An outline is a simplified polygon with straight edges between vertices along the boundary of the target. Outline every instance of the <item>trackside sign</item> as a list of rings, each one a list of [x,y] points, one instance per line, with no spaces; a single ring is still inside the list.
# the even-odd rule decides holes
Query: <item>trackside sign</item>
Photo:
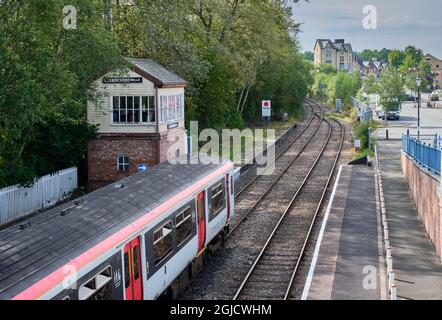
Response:
[[[271,101],[269,100],[266,100],[262,101],[262,117],[271,117]]]

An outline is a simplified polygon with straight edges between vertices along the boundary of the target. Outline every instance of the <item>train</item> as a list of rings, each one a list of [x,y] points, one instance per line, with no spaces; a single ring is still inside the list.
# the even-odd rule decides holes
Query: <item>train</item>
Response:
[[[195,274],[201,270],[206,255],[219,247],[228,231],[230,223],[235,214],[234,199],[235,178],[233,162],[210,157],[201,162],[201,155],[193,155],[178,163],[165,162],[146,172],[139,173],[87,195],[29,218],[0,231],[0,300],[140,300],[173,299],[182,291]]]

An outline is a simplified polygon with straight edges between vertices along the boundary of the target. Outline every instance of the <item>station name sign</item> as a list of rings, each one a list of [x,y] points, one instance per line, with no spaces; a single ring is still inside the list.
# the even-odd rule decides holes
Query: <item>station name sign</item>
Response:
[[[179,123],[177,122],[175,123],[170,124],[166,127],[168,127],[168,129],[172,129],[177,128],[179,127]]]
[[[143,78],[141,77],[106,77],[102,80],[104,84],[130,84],[134,83],[136,84],[143,83]]]

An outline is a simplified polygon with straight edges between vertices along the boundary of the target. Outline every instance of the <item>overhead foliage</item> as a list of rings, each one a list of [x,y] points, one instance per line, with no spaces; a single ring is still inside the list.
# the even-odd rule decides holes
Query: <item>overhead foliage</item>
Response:
[[[299,27],[291,18],[291,11],[284,0],[262,0],[258,1],[244,0],[134,0],[132,5],[114,5],[114,21],[113,26],[120,47],[126,55],[140,57],[150,57],[177,73],[191,83],[187,93],[187,120],[199,120],[200,128],[209,127],[217,129],[228,127],[241,127],[248,121],[252,122],[260,118],[257,111],[260,106],[260,99],[269,98],[275,99],[273,106],[279,111],[295,112],[301,105],[306,93],[309,82],[309,63],[305,61],[300,53],[295,38]],[[293,81],[293,77],[297,77],[298,81]]]
[[[374,50],[366,49],[359,53],[360,57],[364,60],[369,60],[376,59],[376,60],[384,62],[388,62],[389,56],[392,50],[384,48],[380,50]]]
[[[298,1],[270,0],[73,0],[68,2],[61,0],[6,0],[0,3],[0,187],[17,183],[31,183],[39,176],[74,165],[79,166],[84,178],[86,169],[86,140],[95,136],[95,128],[89,125],[86,118],[86,101],[96,75],[117,66],[122,56],[152,58],[188,81],[186,108],[186,121],[198,120],[201,128],[241,127],[260,118],[260,99],[272,98],[275,113],[295,113],[300,109],[308,87],[312,80],[310,72],[311,64],[300,54],[296,38],[299,26],[294,22],[289,5]],[[61,9],[67,4],[75,6],[78,12],[77,30],[64,30],[62,23],[64,16]]]
[[[355,97],[360,89],[362,85],[361,75],[358,73],[350,73],[343,71],[328,73],[318,71],[315,77],[315,81],[312,87],[313,94],[319,99],[326,99],[328,103],[333,105],[336,99],[341,99],[345,105],[350,105],[352,96]]]
[[[69,1],[79,9],[78,30],[65,30],[62,25],[63,18],[62,9],[65,4],[62,0],[35,0],[19,1],[12,0],[3,2],[0,6],[0,147],[0,187],[17,183],[30,184],[38,176],[75,165],[85,168],[86,148],[86,140],[94,134],[94,129],[86,123],[86,91],[97,71],[105,69],[115,64],[119,56],[119,51],[110,33],[106,31],[102,16],[101,1],[79,0]]]

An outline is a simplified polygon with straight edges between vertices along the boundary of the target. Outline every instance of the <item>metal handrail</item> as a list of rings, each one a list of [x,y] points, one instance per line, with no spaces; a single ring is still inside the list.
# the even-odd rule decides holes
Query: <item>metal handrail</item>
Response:
[[[434,140],[430,143],[425,143],[422,139],[407,135],[403,135],[402,150],[417,162],[421,165],[429,170],[434,172],[437,174],[441,174],[441,146],[440,141],[434,134]]]

